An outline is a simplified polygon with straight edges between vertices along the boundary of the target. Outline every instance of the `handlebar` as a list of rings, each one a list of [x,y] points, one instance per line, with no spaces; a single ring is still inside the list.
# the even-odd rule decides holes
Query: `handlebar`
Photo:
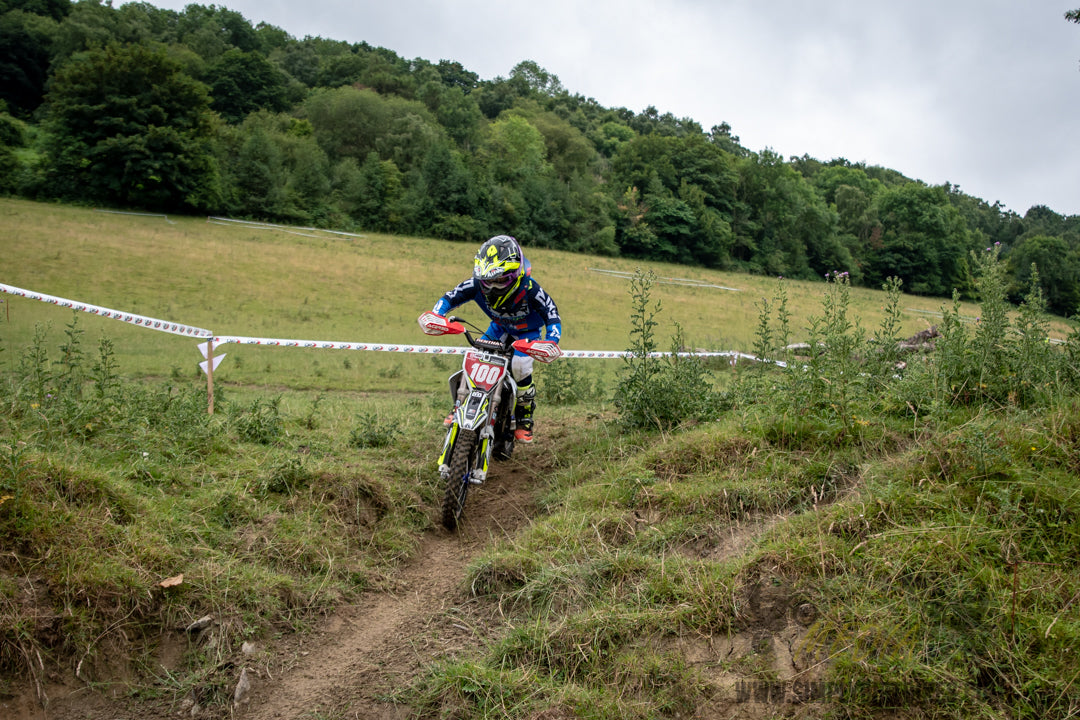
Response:
[[[473,348],[507,356],[513,355],[514,349],[513,345],[514,339],[509,336],[502,341],[475,336],[469,329],[463,327],[463,332],[467,341]],[[446,320],[450,323],[461,323],[465,322],[463,319],[455,316],[449,316]]]
[[[457,316],[444,317],[427,311],[418,318],[421,329],[428,335],[464,334],[468,343],[474,348],[506,357],[514,356],[515,351],[523,353],[541,362],[549,363],[560,357],[562,353],[557,342],[550,340],[538,340],[516,339],[508,334],[501,341],[475,335],[473,331],[480,332],[480,328]]]

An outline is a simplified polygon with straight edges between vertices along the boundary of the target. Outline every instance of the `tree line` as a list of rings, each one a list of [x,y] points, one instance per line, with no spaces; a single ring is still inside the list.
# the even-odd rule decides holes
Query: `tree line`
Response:
[[[1064,216],[1040,204],[1022,215],[962,192],[956,185],[931,186],[878,165],[749,151],[725,122],[706,131],[698,122],[649,107],[640,112],[606,106],[563,87],[557,76],[526,59],[504,76],[486,81],[453,60],[408,60],[385,48],[315,37],[300,38],[222,7],[193,4],[178,12],[135,1],[116,8],[99,0],[0,0],[0,193],[166,212],[227,214],[237,217],[470,241],[505,232],[533,246],[805,279],[846,272],[853,284],[877,287],[896,276],[908,292],[938,296],[974,293],[970,254],[995,245],[1008,260],[1013,297],[1025,292],[1035,265],[1051,311],[1072,316],[1080,306],[1080,216]]]

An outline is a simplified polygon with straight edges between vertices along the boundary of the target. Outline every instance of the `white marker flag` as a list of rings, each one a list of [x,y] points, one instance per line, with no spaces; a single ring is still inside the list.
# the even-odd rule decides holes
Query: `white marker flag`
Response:
[[[199,350],[203,357],[208,359],[198,364],[205,374],[209,374],[208,366],[209,346],[209,342],[210,341],[198,344]],[[226,352],[219,355],[214,355],[212,371],[216,371],[218,366],[223,358],[226,356]]]
[[[213,361],[213,370],[216,371],[218,366],[223,359],[227,355],[223,353],[224,354],[219,355],[215,355]],[[209,360],[205,360],[199,363],[200,368],[202,369],[204,373],[208,374],[208,370]]]

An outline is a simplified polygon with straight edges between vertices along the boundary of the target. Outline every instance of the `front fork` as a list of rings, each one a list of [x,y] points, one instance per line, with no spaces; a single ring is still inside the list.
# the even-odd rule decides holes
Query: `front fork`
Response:
[[[470,481],[478,484],[484,482],[489,467],[494,441],[494,428],[499,406],[504,392],[515,393],[515,386],[512,382],[501,386],[485,398],[486,409],[479,408],[477,414],[483,416],[482,428],[479,432],[479,446],[477,450],[480,461],[479,467],[473,468],[470,475]],[[454,420],[445,437],[442,451],[438,461],[440,476],[443,481],[449,478],[449,461],[452,455],[462,423],[466,416],[467,410],[465,401],[469,394],[467,384],[462,381],[455,399]]]
[[[482,460],[480,467],[471,469],[470,482],[477,484],[482,483],[486,478],[492,450],[492,441],[494,437],[493,425],[489,422],[484,425],[479,435],[478,457]],[[449,463],[461,426],[455,416],[455,420],[447,432],[442,451],[438,461],[441,480],[447,480],[450,472]]]

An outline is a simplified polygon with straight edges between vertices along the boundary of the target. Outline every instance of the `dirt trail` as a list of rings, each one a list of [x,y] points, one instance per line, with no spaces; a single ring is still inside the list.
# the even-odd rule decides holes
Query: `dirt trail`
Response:
[[[415,557],[398,571],[393,592],[366,594],[356,605],[340,608],[314,632],[261,647],[238,661],[232,683],[238,682],[242,669],[251,685],[242,702],[232,709],[193,707],[191,701],[178,705],[134,704],[93,694],[79,681],[59,682],[44,689],[51,700],[43,710],[32,687],[0,703],[0,716],[7,720],[161,720],[178,717],[283,720],[318,717],[320,713],[362,718],[405,718],[409,709],[386,700],[390,694],[403,688],[427,666],[441,656],[467,648],[475,648],[491,627],[490,617],[481,617],[479,606],[462,585],[467,565],[492,543],[527,523],[534,512],[535,479],[525,464],[543,455],[542,447],[521,448],[513,461],[500,464],[487,483],[472,489],[461,525],[455,534],[439,529],[426,534]]]
[[[440,656],[476,644],[484,634],[466,590],[461,587],[467,565],[491,542],[526,523],[533,512],[533,480],[523,466],[513,463],[501,467],[488,483],[471,491],[463,524],[456,533],[440,531],[427,535],[415,559],[400,571],[396,592],[370,596],[365,603],[339,611],[314,637],[304,638],[305,652],[284,677],[257,683],[250,700],[235,716],[253,720],[279,720],[310,716],[314,710],[328,711],[347,708],[350,716],[390,718],[408,716],[408,709],[385,702],[382,698],[410,682],[422,668]]]

